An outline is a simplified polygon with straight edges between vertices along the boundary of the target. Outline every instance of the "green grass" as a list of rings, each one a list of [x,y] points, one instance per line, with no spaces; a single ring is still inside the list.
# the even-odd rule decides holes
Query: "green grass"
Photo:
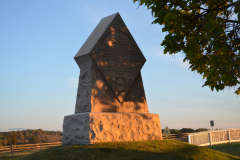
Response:
[[[20,156],[22,157],[12,157],[14,158],[10,157],[0,158],[2,160],[20,160],[24,157]]]
[[[58,160],[90,160],[94,159],[98,160],[112,160],[110,159],[119,160],[139,160],[152,159],[150,160],[159,159],[171,159],[175,160],[184,159],[202,160],[223,159],[240,159],[240,143],[236,143],[219,145],[208,147],[199,147],[194,145],[190,145],[187,143],[174,140],[163,140],[161,141],[148,141],[126,142],[98,143],[90,145],[66,145],[53,147],[40,151],[31,154],[26,156],[16,157],[0,158],[2,160],[53,160],[57,159]]]
[[[127,142],[98,143],[90,145],[67,145],[52,147],[45,150],[40,151],[21,158],[23,160],[73,160],[90,160],[94,159],[99,160],[139,160],[152,159],[150,160],[159,159],[174,159],[172,160],[189,159],[209,160],[216,159],[240,159],[240,157],[235,156],[214,150],[204,147],[199,147],[194,145],[190,145],[184,142],[173,140],[164,140],[160,141],[149,141]]]
[[[22,159],[23,156],[27,156],[27,155],[40,151],[38,150],[30,150],[28,151],[13,152],[15,153],[13,154],[14,156],[12,159],[12,154],[10,153],[4,154],[6,153],[1,154],[0,152],[0,160],[17,160]]]
[[[229,144],[225,144],[210,146],[206,147],[214,150],[216,150],[226,153],[231,154],[237,156],[239,156],[240,158],[240,143],[233,143]]]

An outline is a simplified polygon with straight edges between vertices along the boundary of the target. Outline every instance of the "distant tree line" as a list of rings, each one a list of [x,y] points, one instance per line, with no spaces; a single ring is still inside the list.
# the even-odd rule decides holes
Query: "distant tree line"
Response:
[[[181,137],[182,135],[182,133],[191,133],[196,132],[207,131],[210,129],[204,128],[199,128],[195,130],[191,128],[183,128],[181,129],[169,129],[171,133],[172,134],[176,134],[177,137]],[[162,129],[162,134],[164,131],[164,129]]]
[[[29,130],[16,131],[4,132],[0,132],[0,146],[8,145],[13,144],[19,144],[38,143],[42,142],[42,143],[61,142],[62,140],[62,132],[60,131],[44,131],[41,129],[33,130],[27,129]],[[182,133],[189,133],[205,131],[210,130],[206,128],[200,128],[195,130],[191,128],[183,128],[181,129],[169,129],[171,133],[172,134],[176,134],[178,138],[182,136]],[[162,129],[162,133],[164,130],[165,129]]]
[[[33,130],[27,129],[29,130],[16,131],[4,132],[0,132],[0,146],[8,145],[13,144],[20,144],[37,143],[41,143],[39,142],[46,143],[57,142],[62,141],[62,132],[60,131],[44,131],[41,129]]]

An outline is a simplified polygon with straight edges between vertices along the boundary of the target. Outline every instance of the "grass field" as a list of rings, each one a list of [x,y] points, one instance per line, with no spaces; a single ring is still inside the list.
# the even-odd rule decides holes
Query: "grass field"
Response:
[[[229,144],[225,144],[210,146],[206,147],[214,150],[216,150],[226,153],[231,154],[237,156],[239,156],[240,158],[240,143],[233,143]]]
[[[4,158],[10,160],[56,160],[72,160],[70,159],[79,160],[90,160],[94,159],[105,160],[112,160],[110,159],[119,160],[143,160],[147,159],[151,160],[158,159],[171,159],[169,160],[190,159],[208,160],[217,159],[240,159],[240,157],[234,156],[235,155],[239,155],[239,149],[240,143],[225,145],[212,146],[212,150],[211,147],[199,147],[194,145],[190,145],[187,143],[174,140],[163,140],[161,141],[148,141],[126,142],[98,143],[90,145],[67,145],[52,147],[23,157],[9,158]],[[233,156],[231,151],[235,150],[236,147],[236,151]],[[222,152],[218,151],[220,150],[225,150]],[[230,154],[226,154],[230,152]]]
[[[33,153],[40,151],[38,150],[30,150],[28,151],[14,152],[14,157],[12,158],[11,156],[13,155],[11,153],[5,154],[0,154],[0,156],[0,160],[5,159],[9,159],[16,160],[14,159],[18,160],[16,159],[22,159],[20,157],[26,156]],[[1,157],[3,157],[3,156],[7,158],[2,158]]]

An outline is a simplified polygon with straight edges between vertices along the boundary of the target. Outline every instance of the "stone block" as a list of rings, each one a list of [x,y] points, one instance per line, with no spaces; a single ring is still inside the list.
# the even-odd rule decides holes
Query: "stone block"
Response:
[[[134,83],[131,86],[122,103],[119,102],[111,88],[104,79],[93,63],[89,62],[90,63],[85,63],[80,65],[81,70],[79,80],[78,90],[76,104],[75,109],[75,113],[94,112],[122,112],[143,113],[148,113],[148,107],[143,86],[143,84],[140,71]]]
[[[121,113],[99,112],[89,112],[87,113],[81,113],[70,115],[64,117],[63,130],[63,135],[62,140],[63,144],[90,144],[100,142],[107,142],[128,141],[134,141],[157,140],[162,140],[162,135],[160,123],[159,116],[158,114],[144,113]]]

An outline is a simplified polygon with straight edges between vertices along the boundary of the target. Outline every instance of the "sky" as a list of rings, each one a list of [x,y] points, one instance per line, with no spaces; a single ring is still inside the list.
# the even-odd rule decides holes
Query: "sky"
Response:
[[[142,52],[147,60],[141,71],[149,112],[159,114],[162,130],[166,127],[178,129],[185,128],[210,128],[210,120],[214,120],[214,129],[240,128],[240,97],[234,94],[234,88],[228,88],[223,91],[216,92],[207,87],[202,87],[204,80],[200,74],[192,72],[189,68],[189,64],[183,62],[183,53],[177,53],[174,58],[170,55],[163,54],[164,48],[160,45],[166,34],[162,32],[162,26],[155,24],[151,24],[153,18],[150,11],[144,6],[138,7],[138,3],[134,4],[132,0],[117,0],[113,1],[101,0],[90,0],[86,1],[80,0],[43,0],[39,1],[25,0],[0,0],[0,100],[0,132],[7,131],[29,129],[58,130],[62,131],[63,118],[67,115],[74,114],[76,100],[78,80],[80,70],[73,58],[101,19],[118,11]]]

